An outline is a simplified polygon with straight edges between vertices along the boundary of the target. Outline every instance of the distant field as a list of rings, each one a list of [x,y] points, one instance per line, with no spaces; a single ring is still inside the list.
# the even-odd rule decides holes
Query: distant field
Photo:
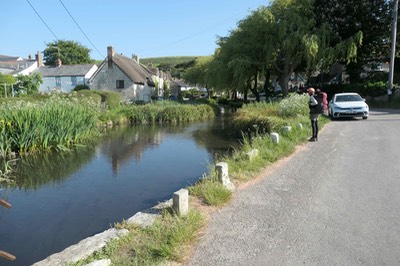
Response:
[[[179,64],[186,63],[191,61],[197,58],[204,57],[206,56],[171,56],[169,57],[164,57],[144,58],[140,58],[140,63],[144,65],[149,65],[147,64],[152,63],[154,67],[158,67],[161,64],[165,64],[175,66]],[[98,66],[104,61],[102,60],[96,60],[95,63]]]
[[[149,63],[151,63],[156,67],[160,65],[161,63],[163,64],[167,64],[175,66],[176,65],[187,62],[191,61],[197,58],[199,56],[178,56],[176,57],[165,57],[145,58],[140,58],[140,63],[146,65]]]

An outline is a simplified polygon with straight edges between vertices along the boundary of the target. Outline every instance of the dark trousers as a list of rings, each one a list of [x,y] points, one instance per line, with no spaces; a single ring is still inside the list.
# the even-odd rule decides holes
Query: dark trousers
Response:
[[[317,139],[318,135],[318,118],[313,118],[315,119],[311,119],[312,135],[313,138]]]

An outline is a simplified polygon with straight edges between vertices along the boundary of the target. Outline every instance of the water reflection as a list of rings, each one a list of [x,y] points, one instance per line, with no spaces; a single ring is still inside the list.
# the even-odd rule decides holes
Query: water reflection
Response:
[[[14,206],[9,209],[0,208],[0,249],[6,250],[17,256],[17,260],[13,262],[4,261],[0,258],[0,265],[29,265],[65,248],[84,238],[109,228],[110,224],[128,218],[136,212],[150,207],[160,201],[170,198],[173,192],[194,182],[208,170],[208,164],[213,161],[215,154],[225,153],[238,145],[236,137],[232,135],[226,120],[217,117],[215,120],[199,123],[176,125],[127,127],[112,131],[96,145],[78,149],[65,153],[49,153],[21,158],[16,167],[17,178],[15,184],[0,184],[0,197],[5,196]]]
[[[95,154],[95,147],[87,146],[83,148],[79,148],[61,153],[53,152],[48,152],[40,154],[34,154],[29,156],[25,156],[15,162],[13,175],[14,177],[14,182],[10,184],[12,188],[15,188],[23,190],[28,190],[32,189],[35,190],[49,183],[62,183],[72,174],[79,170],[84,165],[91,161]]]

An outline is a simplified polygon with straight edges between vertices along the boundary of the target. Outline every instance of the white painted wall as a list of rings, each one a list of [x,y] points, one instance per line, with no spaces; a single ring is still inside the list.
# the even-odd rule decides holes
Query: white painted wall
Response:
[[[46,93],[53,91],[58,91],[62,92],[67,93],[71,92],[77,85],[88,84],[88,82],[89,78],[93,75],[98,68],[96,65],[92,65],[94,66],[87,72],[85,76],[74,76],[75,78],[71,76],[61,76],[59,80],[61,81],[58,84],[57,79],[57,78],[52,76],[48,77],[43,77],[43,82],[40,86],[39,88],[39,92]]]
[[[76,84],[72,84],[72,77],[69,76],[65,77],[60,77],[60,83],[57,83],[56,78],[57,77],[43,77],[43,82],[40,86],[39,88],[39,92],[47,93],[53,91],[60,91],[66,93],[70,92],[79,84],[87,84],[87,78],[86,80],[84,76],[77,76],[76,79]]]
[[[29,66],[16,74],[13,76],[22,75],[30,75],[34,70],[38,68],[37,62],[32,63],[30,66]]]
[[[90,85],[90,89],[94,90],[98,90],[115,91],[120,93],[123,101],[143,101],[147,102],[151,100],[150,97],[154,90],[154,88],[147,85],[136,84],[131,81],[119,67],[114,64],[113,68],[108,68],[107,64],[102,65],[100,70],[97,74],[93,79]],[[124,80],[124,89],[116,89],[116,80]]]

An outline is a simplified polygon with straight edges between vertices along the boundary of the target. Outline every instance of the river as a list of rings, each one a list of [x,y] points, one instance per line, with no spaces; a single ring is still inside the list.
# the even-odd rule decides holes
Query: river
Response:
[[[0,249],[11,253],[18,258],[12,263],[0,257],[0,265],[30,265],[66,248],[85,238],[110,228],[114,223],[130,217],[137,212],[151,207],[158,203],[172,197],[173,192],[196,182],[210,167],[218,154],[226,154],[239,146],[237,138],[230,133],[229,118],[218,117],[210,121],[178,125],[124,127],[112,131],[95,145],[83,147],[67,152],[42,154],[19,159],[15,167],[17,179],[15,185],[0,184],[0,198],[5,199],[11,203],[12,207],[8,209],[0,208]]]

